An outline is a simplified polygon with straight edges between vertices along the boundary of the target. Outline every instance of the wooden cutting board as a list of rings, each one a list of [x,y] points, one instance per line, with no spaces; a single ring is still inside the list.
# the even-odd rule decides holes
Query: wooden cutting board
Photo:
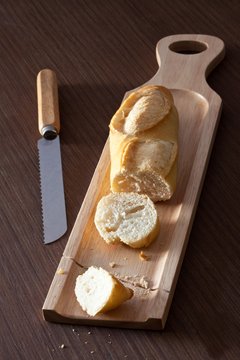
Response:
[[[110,191],[109,177],[110,161],[108,140],[106,143],[62,257],[43,306],[43,314],[45,319],[53,322],[86,324],[106,326],[137,328],[163,329],[166,321],[186,248],[210,155],[221,111],[221,98],[207,85],[206,78],[209,73],[224,57],[224,44],[222,40],[213,36],[188,34],[168,36],[160,40],[157,45],[156,51],[159,69],[155,75],[148,83],[167,86],[171,91],[179,114],[180,125],[179,136],[179,155],[177,189],[171,200],[156,204],[161,224],[161,229],[158,237],[144,252],[149,257],[148,261],[142,261],[139,257],[140,250],[129,248],[123,244],[113,245],[107,245],[100,237],[94,225],[94,216],[98,200]],[[89,317],[81,308],[76,300],[74,292],[76,277],[91,265],[100,266],[117,276],[128,286],[133,288],[134,294],[133,298],[111,312],[93,317]],[[114,269],[108,264],[112,262],[116,263]]]

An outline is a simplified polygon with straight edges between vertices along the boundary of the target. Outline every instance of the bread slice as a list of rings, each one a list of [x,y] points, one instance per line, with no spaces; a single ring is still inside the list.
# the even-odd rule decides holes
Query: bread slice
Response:
[[[122,192],[118,193],[111,193],[101,199],[98,204],[97,207],[94,221],[97,229],[104,240],[108,243],[122,242],[133,248],[147,247],[155,238],[158,234],[160,226],[157,212],[153,203],[147,195],[142,195],[135,193]]]
[[[112,275],[105,270],[100,267],[99,268],[91,266],[86,272],[76,278],[75,292],[77,299],[83,310],[87,312],[90,316],[94,316],[100,313],[104,313],[117,307],[125,301],[129,299],[133,296],[133,290],[124,286],[121,282]]]
[[[124,101],[113,117],[110,123],[110,146],[111,168],[110,177],[111,191],[116,192],[137,192],[141,194],[146,194],[155,202],[163,200],[167,200],[171,198],[176,188],[177,172],[178,138],[178,129],[179,125],[178,114],[173,102],[173,98],[169,90],[161,86],[145,86],[130,94],[128,98]]]

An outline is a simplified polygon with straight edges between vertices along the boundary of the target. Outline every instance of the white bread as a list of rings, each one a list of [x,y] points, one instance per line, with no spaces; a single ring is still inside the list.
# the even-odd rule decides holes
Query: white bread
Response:
[[[86,272],[76,278],[75,292],[77,299],[83,310],[87,312],[90,316],[94,316],[99,313],[104,313],[117,307],[125,301],[129,299],[133,296],[133,290],[124,286],[120,281],[110,274],[104,269],[91,266]]]
[[[96,227],[102,238],[108,243],[122,242],[134,248],[146,247],[155,239],[158,234],[160,227],[157,212],[153,203],[147,195],[142,195],[135,193],[122,193],[111,193],[101,199],[98,204],[97,207],[94,220]]]
[[[130,94],[128,98],[124,101],[113,117],[110,123],[110,142],[111,172],[110,176],[111,190],[114,192],[137,192],[142,194],[146,194],[155,202],[170,199],[174,192],[176,187],[178,142],[178,114],[173,102],[173,98],[169,90],[161,86],[145,86]]]

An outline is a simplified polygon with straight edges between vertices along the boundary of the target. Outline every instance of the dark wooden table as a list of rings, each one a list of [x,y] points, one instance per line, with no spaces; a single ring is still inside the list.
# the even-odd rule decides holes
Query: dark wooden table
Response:
[[[0,360],[21,359],[188,359],[240,359],[240,283],[239,278],[240,234],[240,139],[240,4],[238,0],[160,1],[147,0],[119,1],[99,0],[93,1],[47,1],[7,0],[0,3],[0,230]],[[41,308],[84,197],[108,134],[108,125],[111,117],[118,107],[125,92],[147,81],[157,70],[155,47],[158,40],[165,36],[178,33],[200,33],[218,36],[225,42],[227,54],[224,60],[209,77],[209,84],[223,98],[223,110],[191,235],[165,330],[161,332],[64,325],[48,323],[43,320]],[[62,239],[48,246],[43,245],[42,237],[38,166],[36,142],[39,137],[37,126],[36,76],[39,70],[47,67],[56,71],[59,82],[60,108],[62,123],[62,154],[68,221],[68,230]]]

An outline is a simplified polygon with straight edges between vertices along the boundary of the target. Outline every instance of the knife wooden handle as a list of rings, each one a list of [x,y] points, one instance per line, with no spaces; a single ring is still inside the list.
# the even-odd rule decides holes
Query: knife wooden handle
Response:
[[[52,139],[56,137],[60,130],[60,121],[59,110],[58,93],[57,78],[55,72],[49,69],[43,69],[38,73],[37,80],[37,88],[38,110],[38,125],[40,134],[47,139]]]

